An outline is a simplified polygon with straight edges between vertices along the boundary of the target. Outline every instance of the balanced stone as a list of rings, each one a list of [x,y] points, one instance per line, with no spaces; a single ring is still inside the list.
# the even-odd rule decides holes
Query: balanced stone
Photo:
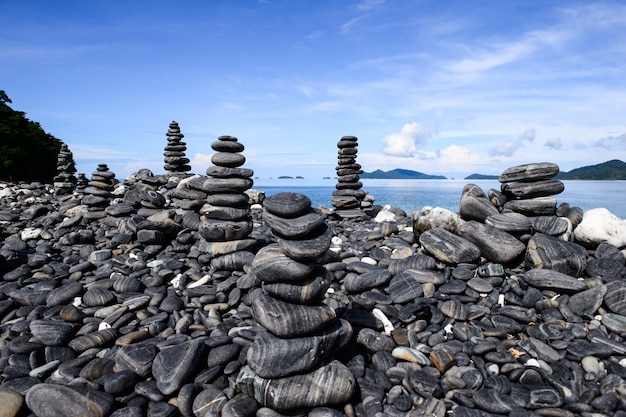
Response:
[[[483,256],[495,262],[505,264],[509,263],[515,260],[525,251],[526,247],[523,243],[511,235],[494,227],[473,221],[468,221],[461,225],[459,232],[460,236],[475,244],[480,250]]]
[[[474,261],[480,257],[481,251],[477,246],[469,241],[450,232],[442,228],[439,227],[428,230],[419,236],[419,241],[426,250],[440,260],[451,264],[455,264]]]
[[[499,180],[502,183],[526,180],[542,180],[551,178],[558,174],[560,168],[556,164],[544,162],[545,163],[534,163],[515,166],[507,169],[500,175]]]
[[[173,120],[169,125],[168,130],[166,134],[168,143],[165,147],[164,158],[165,163],[164,168],[167,171],[175,173],[182,173],[192,170],[189,164],[190,160],[185,157],[186,143],[182,141],[183,135],[180,131],[179,124]]]
[[[346,211],[346,215],[350,210],[366,207],[369,204],[364,201],[365,193],[355,193],[361,190],[363,184],[359,180],[362,173],[361,165],[356,163],[356,158],[358,151],[358,139],[353,136],[343,136],[337,144],[338,150],[338,163],[336,170],[338,180],[336,184],[336,191],[332,193],[331,204],[338,212]],[[354,193],[346,193],[343,191],[354,191]]]

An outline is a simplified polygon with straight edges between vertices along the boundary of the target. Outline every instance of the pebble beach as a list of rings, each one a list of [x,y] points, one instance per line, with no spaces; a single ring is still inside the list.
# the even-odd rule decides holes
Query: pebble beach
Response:
[[[458,212],[427,206],[410,213],[380,205],[358,183],[358,168],[348,138],[339,142],[339,168],[348,178],[330,207],[313,208],[306,195],[286,192],[267,197],[254,189],[251,170],[241,169],[243,148],[234,137],[222,137],[211,146],[217,153],[205,176],[186,173],[186,168],[156,176],[144,168],[120,182],[102,163],[89,180],[67,185],[30,183],[0,185],[0,416],[183,416],[187,417],[302,416],[320,417],[423,416],[626,416],[626,287],[625,272],[626,222],[602,208],[585,211],[553,198],[563,190],[563,183],[553,179],[559,166],[543,162],[509,168],[500,175],[501,190],[484,190],[470,183],[462,190]],[[171,166],[184,157],[184,147],[170,124]]]

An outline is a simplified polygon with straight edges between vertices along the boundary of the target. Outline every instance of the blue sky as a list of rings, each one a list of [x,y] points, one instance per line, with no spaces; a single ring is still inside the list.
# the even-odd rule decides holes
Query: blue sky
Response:
[[[0,4],[0,86],[14,102],[11,106],[69,145],[80,172],[90,173],[103,162],[121,179],[143,167],[163,174],[163,150],[170,121],[179,122],[194,173],[204,174],[213,152],[209,145],[220,135],[235,135],[245,146],[246,165],[261,179],[286,175],[316,178],[335,175],[338,140],[345,134],[359,137],[358,161],[365,170],[403,168],[460,178],[475,172],[497,175],[512,165],[545,161],[557,163],[563,171],[612,159],[626,160],[626,4],[622,2],[564,1],[433,1],[348,0],[326,1],[116,1],[55,1],[3,0]]]

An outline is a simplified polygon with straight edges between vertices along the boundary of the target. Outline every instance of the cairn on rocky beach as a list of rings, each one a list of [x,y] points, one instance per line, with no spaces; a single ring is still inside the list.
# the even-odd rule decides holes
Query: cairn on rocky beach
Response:
[[[85,218],[90,220],[102,218],[106,216],[105,210],[110,203],[111,197],[111,193],[114,189],[115,181],[115,173],[111,172],[106,164],[101,163],[93,173],[88,185],[84,190],[85,195],[82,200],[82,203],[87,206],[88,213],[83,214]]]
[[[358,147],[358,139],[353,136],[343,136],[337,144],[338,150],[338,159],[336,169],[338,180],[336,185],[336,189],[332,194],[331,205],[340,213],[349,214],[351,210],[359,209],[370,205],[371,203],[363,201],[367,193],[362,190],[362,184],[359,175],[363,173],[361,165],[356,162]]]
[[[252,223],[243,230],[206,228],[200,214],[231,206],[215,187],[225,183],[238,194],[252,181],[245,175],[233,176],[232,166],[215,164],[223,176],[160,176],[143,169],[119,184],[111,173],[95,175],[85,192],[73,198],[54,194],[53,184],[0,184],[0,412],[10,416],[219,416],[404,417],[545,416],[626,417],[626,222],[602,208],[584,211],[562,202],[548,213],[542,200],[555,198],[559,185],[542,183],[556,170],[552,163],[529,164],[506,169],[502,189],[485,192],[471,183],[463,190],[458,212],[427,206],[408,214],[396,209],[393,221],[377,222],[372,219],[382,207],[374,206],[356,221],[325,214],[300,195],[267,197],[263,210],[251,209]],[[241,271],[230,272],[212,262],[222,257],[202,248],[254,240]],[[153,244],[138,232],[152,229],[167,232],[160,244]],[[104,190],[108,198],[94,206],[97,216],[83,206]],[[550,189],[545,191],[520,194],[516,187]],[[222,155],[215,160],[239,160],[239,156]],[[535,206],[538,212],[518,208],[521,204]]]
[[[73,155],[66,143],[62,143],[58,156],[57,163],[57,174],[53,179],[55,194],[60,195],[64,195],[71,194],[74,190],[77,179],[74,174],[76,173],[76,169]]]
[[[348,322],[338,319],[333,309],[322,303],[325,292],[330,286],[331,276],[324,267],[316,263],[317,259],[324,256],[330,245],[330,229],[321,215],[312,209],[310,199],[302,194],[290,193],[278,193],[266,199],[263,217],[278,241],[261,249],[254,259],[251,269],[252,274],[263,283],[263,292],[254,299],[252,306],[254,319],[266,329],[256,337],[247,354],[248,366],[241,371],[237,381],[242,390],[263,405],[278,410],[289,410],[313,407],[342,405],[351,397],[355,388],[355,380],[346,366],[332,358],[333,353],[349,342],[353,330]]]
[[[169,125],[168,130],[166,134],[168,142],[164,149],[164,169],[169,172],[176,173],[184,173],[191,170],[190,161],[185,155],[186,147],[186,143],[182,141],[183,135],[180,131],[179,124],[173,120]]]

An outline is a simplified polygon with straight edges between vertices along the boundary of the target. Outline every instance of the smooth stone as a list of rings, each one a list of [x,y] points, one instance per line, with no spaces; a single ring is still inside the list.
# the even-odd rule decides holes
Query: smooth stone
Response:
[[[251,265],[251,273],[255,275],[260,280],[271,283],[278,282],[297,282],[302,281],[310,277],[314,269],[314,264],[298,262],[283,253],[278,244],[270,244],[260,249],[256,255]]]
[[[257,337],[248,351],[247,358],[247,365],[259,376],[265,378],[280,378],[296,374],[301,374],[318,366],[349,341],[352,336],[352,328],[349,323],[343,320],[336,320],[334,323],[319,333],[309,336],[285,339],[276,337],[269,333],[261,332]]]
[[[100,330],[72,339],[67,345],[75,351],[80,353],[92,348],[100,347],[111,344],[119,335],[118,329],[113,328]]]
[[[79,376],[87,380],[92,381],[97,380],[102,377],[113,373],[115,362],[109,359],[97,357],[87,363],[80,371]]]
[[[532,223],[533,228],[536,233],[541,233],[553,236],[559,236],[563,234],[568,231],[570,225],[569,221],[564,218],[560,217],[552,216],[540,216],[533,218]]]
[[[263,289],[270,295],[275,298],[292,303],[309,304],[320,301],[332,282],[332,276],[324,267],[317,266],[309,277],[302,281],[296,282],[279,282],[273,283],[263,282]]]
[[[302,194],[290,192],[284,192],[275,194],[266,198],[263,203],[264,208],[271,214],[280,217],[291,218],[304,215],[309,212],[311,205],[311,200],[306,196]]]
[[[18,416],[23,405],[25,400],[23,396],[16,392],[10,391],[0,391],[0,404],[2,404],[2,408],[0,410],[0,417],[14,417]]]
[[[211,194],[205,197],[206,202],[210,205],[217,206],[233,207],[249,209],[249,198],[247,194],[243,193],[225,194],[227,193],[220,193],[218,194]]]
[[[90,307],[99,306],[103,306],[108,304],[112,302],[115,298],[115,294],[112,292],[106,289],[98,287],[91,288],[83,295],[82,300],[85,305]]]
[[[418,282],[422,284],[429,284],[438,285],[443,284],[446,280],[445,275],[438,271],[434,271],[421,269],[407,269],[402,274],[410,277]]]
[[[249,208],[241,208],[221,206],[217,205],[205,204],[200,210],[200,214],[209,219],[224,220],[237,221],[246,220],[249,216]]]
[[[626,316],[626,282],[622,281],[613,281],[606,284],[607,292],[604,297],[604,302],[611,312],[622,315],[622,316]]]
[[[519,213],[525,214],[530,216],[535,215],[535,216],[546,215],[556,215],[556,208],[557,200],[552,197],[536,197],[536,198],[520,200],[508,200],[504,205],[504,209]]]
[[[105,392],[115,395],[133,391],[134,387],[139,380],[140,376],[130,370],[121,370],[114,373],[104,376],[100,382],[103,386]]]
[[[410,274],[400,273],[400,274],[393,276],[389,282],[387,291],[394,303],[401,304],[411,301],[423,296],[422,284]]]
[[[525,257],[528,268],[543,269],[549,269],[576,277],[580,277],[585,269],[587,261],[587,254],[585,248],[573,242],[567,242],[557,238],[543,234],[536,234],[528,241]]]
[[[488,216],[485,220],[485,224],[489,225],[508,233],[517,234],[530,233],[532,225],[530,218],[523,214],[514,212],[507,212],[505,213],[500,213]]]
[[[490,261],[503,264],[506,264],[514,261],[526,250],[526,246],[520,241],[511,235],[494,227],[479,223],[475,221],[468,221],[462,225],[459,232],[460,236],[475,244],[481,251],[482,255]]]
[[[454,319],[463,321],[467,319],[468,314],[468,310],[463,304],[456,300],[446,300],[439,306],[439,310],[446,316]]]
[[[204,389],[197,394],[193,402],[192,408],[194,416],[199,417],[212,417],[221,415],[221,411],[228,399],[222,390],[211,384],[204,386]]]
[[[604,282],[619,280],[623,278],[626,273],[623,260],[620,260],[609,257],[602,257],[598,258],[595,258],[588,261],[585,270],[586,274],[591,277],[600,276]]]
[[[253,180],[248,178],[238,178],[234,177],[232,178],[207,178],[202,182],[200,190],[209,194],[222,194],[243,193],[253,186]]]
[[[154,359],[152,368],[152,372],[160,391],[165,395],[169,395],[175,392],[185,384],[191,380],[204,353],[206,346],[203,339],[196,339],[165,348],[158,353]]]
[[[53,320],[33,320],[30,324],[30,330],[33,336],[39,341],[45,345],[50,346],[59,346],[66,345],[72,338],[74,334],[74,329],[72,325],[63,321]]]
[[[593,317],[593,316],[599,308],[603,302],[604,297],[607,292],[607,287],[604,285],[599,285],[577,293],[570,296],[567,304],[570,310],[576,315],[584,317]]]
[[[236,240],[213,242],[208,241],[202,238],[201,238],[195,243],[199,251],[215,256],[227,255],[235,252],[251,250],[257,246],[257,241],[251,238]]]
[[[414,370],[409,373],[408,383],[413,390],[422,397],[439,397],[443,394],[441,385],[439,379],[422,369]]]
[[[606,313],[602,315],[602,324],[612,331],[619,333],[626,333],[626,316],[618,314],[612,313]]]
[[[385,351],[390,352],[395,348],[395,343],[391,337],[369,328],[361,328],[357,333],[356,342],[368,350],[372,352],[376,352]]]
[[[610,244],[619,248],[626,246],[626,221],[619,218],[610,212],[605,208],[595,208],[584,212],[583,218],[581,222],[574,230],[575,239],[585,244],[598,245],[603,243]]]
[[[236,358],[241,350],[241,346],[231,343],[229,338],[229,343],[223,345],[211,347],[207,359],[207,367],[212,368],[216,366],[223,366],[232,360]]]
[[[331,237],[331,228],[325,225],[317,236],[311,236],[306,239],[299,240],[295,240],[280,238],[277,239],[280,247],[284,254],[292,258],[297,260],[312,259],[316,259],[325,254],[330,247]]]
[[[124,346],[118,350],[115,359],[117,371],[129,370],[144,378],[151,374],[152,367],[152,363],[158,352],[158,350],[154,344],[146,342],[140,342]]]
[[[408,257],[396,260],[391,261],[388,266],[388,270],[394,275],[400,274],[406,270],[410,269],[417,270],[436,270],[436,261],[433,257],[424,255],[413,255]]]
[[[532,269],[524,273],[524,281],[534,287],[541,289],[545,289],[564,290],[574,292],[584,291],[587,288],[585,283],[572,276],[554,270],[546,269]]]
[[[471,262],[480,257],[481,251],[477,246],[467,240],[452,233],[442,228],[438,227],[426,231],[419,236],[419,242],[425,249],[439,260],[450,264],[467,263]]]
[[[458,228],[461,222],[460,215],[450,210],[439,207],[433,207],[426,206],[417,211],[410,214],[412,221],[413,232],[416,238],[426,231],[437,227],[445,229],[454,234],[458,233]]]
[[[224,406],[221,411],[221,417],[254,417],[260,405],[252,398],[245,394],[241,393],[228,401]]]
[[[526,180],[534,180],[534,181],[552,178],[559,173],[559,166],[553,163],[544,162],[540,163],[533,163],[520,165],[508,168],[499,176],[499,182],[503,183]]]
[[[308,213],[295,217],[286,218],[275,215],[266,210],[263,214],[263,218],[272,229],[273,232],[280,237],[287,239],[304,239],[309,236],[316,235],[319,230],[322,229],[325,223],[324,217],[312,210]]]
[[[482,388],[474,392],[472,397],[477,408],[493,413],[504,414],[508,413],[519,405],[508,395],[502,393],[494,389],[486,389]]]
[[[198,230],[202,237],[208,241],[227,241],[242,240],[249,236],[253,229],[253,225],[251,221],[235,221],[212,219],[206,219],[200,222]]]
[[[211,158],[211,163],[218,166],[230,167],[234,168],[242,166],[246,160],[245,156],[236,153],[226,152],[218,152],[213,154]]]
[[[564,191],[565,187],[563,182],[559,180],[549,179],[550,180],[527,181],[523,181],[506,184],[502,186],[502,192],[508,197],[525,199],[532,198],[541,197],[559,194]]]
[[[113,397],[109,394],[77,386],[72,387],[48,383],[44,383],[33,386],[26,395],[25,400],[28,407],[34,414],[40,417],[63,417],[75,415],[102,417],[108,416],[114,402]]]
[[[345,404],[352,396],[356,387],[356,381],[350,370],[337,361],[332,362],[308,374],[298,375],[276,379],[265,379],[255,375],[249,367],[244,367],[237,378],[237,382],[244,393],[254,398],[262,405],[277,410],[290,410],[308,407],[315,407],[341,405]]]
[[[253,176],[255,172],[251,169],[243,168],[238,168],[219,166],[210,166],[206,169],[206,173],[208,176],[220,178],[230,178],[234,177],[241,178],[249,178]]]
[[[261,294],[252,302],[253,315],[257,322],[267,329],[273,334],[278,337],[294,337],[306,335],[319,331],[327,326],[331,321],[335,319],[335,314],[334,310],[325,305],[310,306],[287,303],[276,299],[266,294]]]
[[[471,220],[484,221],[488,216],[496,214],[500,211],[496,208],[492,203],[485,193],[476,184],[468,184],[463,188],[459,207],[459,213],[462,219],[467,220]]]
[[[382,286],[388,283],[392,276],[390,272],[386,269],[381,268],[377,268],[361,274],[352,273],[347,275],[344,280],[344,286],[348,292],[352,293],[361,292]]]
[[[245,148],[244,145],[236,140],[219,140],[211,143],[211,147],[214,151],[218,152],[237,153],[243,152]],[[208,172],[207,175],[211,175]]]

